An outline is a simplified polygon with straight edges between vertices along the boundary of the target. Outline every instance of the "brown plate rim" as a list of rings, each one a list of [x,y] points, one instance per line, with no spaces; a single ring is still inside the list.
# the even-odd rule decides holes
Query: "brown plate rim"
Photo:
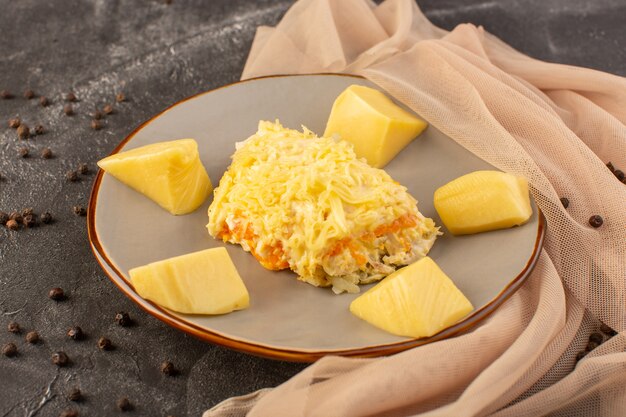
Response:
[[[538,225],[537,236],[532,253],[522,271],[491,301],[460,322],[431,337],[353,349],[308,351],[273,347],[227,337],[186,321],[173,315],[156,304],[142,298],[135,291],[129,291],[117,281],[121,279],[129,288],[133,288],[131,282],[127,280],[110,259],[102,246],[95,228],[96,204],[104,172],[99,169],[94,180],[88,204],[87,229],[90,246],[98,263],[109,278],[121,291],[147,313],[173,327],[202,340],[242,352],[258,356],[274,359],[299,362],[313,362],[327,355],[368,358],[389,355],[429,343],[448,338],[466,331],[484,320],[517,291],[526,280],[537,263],[544,240],[546,228],[545,218],[538,207]],[[310,76],[341,76],[361,79],[365,77],[347,74],[325,73],[315,74],[292,74],[264,76],[233,82],[214,89],[190,96],[171,105],[138,126],[112,151],[111,155],[118,153],[141,129],[170,109],[191,99],[235,85],[271,78]],[[155,310],[148,310],[138,299],[151,304]],[[114,271],[115,277],[108,271]]]

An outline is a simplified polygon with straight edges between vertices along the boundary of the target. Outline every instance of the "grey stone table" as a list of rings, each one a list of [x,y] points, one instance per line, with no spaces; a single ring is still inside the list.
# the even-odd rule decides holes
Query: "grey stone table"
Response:
[[[84,217],[74,214],[73,206],[86,205],[98,159],[108,154],[138,124],[179,99],[238,80],[257,25],[277,23],[292,1],[175,0],[170,2],[151,0],[0,0],[0,89],[14,93],[14,99],[0,99],[0,210],[9,211],[32,207],[37,214],[48,210],[55,217],[52,224],[15,231],[0,227],[0,344],[15,342],[19,352],[15,358],[0,357],[0,416],[56,416],[71,406],[83,415],[100,416],[117,415],[116,400],[126,396],[135,407],[131,415],[156,416],[196,416],[221,400],[264,387],[276,386],[303,369],[305,365],[261,359],[198,341],[148,316],[117,290],[100,269],[89,248]],[[480,24],[520,50],[540,59],[591,67],[626,76],[626,3],[622,0],[422,0],[420,6],[434,23],[449,29],[462,22]],[[6,121],[17,116],[32,128],[41,123],[46,133],[21,142]],[[115,112],[102,119],[102,130],[92,130],[90,114],[110,102]],[[51,362],[52,352],[64,350],[72,362],[60,369]],[[159,368],[164,359],[172,361],[181,373],[173,377],[164,376]],[[59,286],[66,290],[67,300],[58,303],[48,298],[48,289]],[[113,321],[117,311],[129,312],[134,325],[122,328]],[[74,182],[66,180],[66,171],[76,169],[83,162],[90,168]],[[79,325],[87,337],[77,342],[65,336],[68,328]],[[64,95],[74,91],[73,116],[64,115]],[[81,388],[85,400],[72,404],[66,397],[73,387]],[[116,349],[104,352],[96,347],[99,337],[109,337]],[[26,343],[25,334],[36,329],[42,340],[36,344]],[[4,329],[14,320],[23,328],[18,335]],[[24,159],[18,153],[19,146],[27,146],[31,155]],[[41,158],[43,148],[51,148],[53,159]],[[37,96],[29,101],[22,94],[31,88]],[[124,92],[128,100],[117,104],[116,93]],[[51,101],[46,108],[39,104],[40,94]]]

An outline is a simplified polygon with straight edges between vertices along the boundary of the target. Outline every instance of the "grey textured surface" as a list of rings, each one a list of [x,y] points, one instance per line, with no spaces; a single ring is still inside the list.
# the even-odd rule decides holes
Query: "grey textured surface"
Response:
[[[0,103],[0,211],[33,207],[36,212],[51,211],[56,219],[55,224],[14,232],[0,228],[0,344],[12,341],[18,345],[19,355],[13,358],[0,357],[0,416],[55,416],[71,405],[85,415],[101,416],[116,415],[115,400],[126,395],[136,407],[131,415],[158,416],[195,416],[227,397],[278,384],[306,366],[257,358],[200,342],[163,324],[140,311],[108,281],[89,250],[84,217],[76,217],[70,208],[87,202],[93,173],[72,184],[64,179],[65,172],[86,161],[94,172],[96,160],[106,155],[141,122],[181,98],[237,80],[241,72],[256,26],[276,24],[292,1],[174,0],[171,5],[149,0],[23,0],[19,2],[0,0],[0,90],[11,90],[17,97]],[[503,0],[499,1],[425,0],[419,4],[433,22],[447,29],[466,21],[481,25],[518,49],[540,59],[591,67],[626,76],[626,3],[622,0]],[[88,114],[106,103],[113,103],[117,91],[124,91],[129,100],[116,106],[116,112],[105,119],[102,131],[90,130]],[[48,133],[21,143],[5,121],[17,115],[29,125],[43,124]],[[44,108],[20,96],[27,87],[51,99],[51,106]],[[79,97],[73,117],[64,116],[62,95],[71,90]],[[71,358],[70,367],[58,368],[50,362],[51,351],[65,350]],[[183,372],[177,377],[165,377],[159,373],[159,363],[168,358]],[[62,286],[69,294],[68,300],[57,304],[46,297],[49,287]],[[136,324],[125,329],[112,321],[116,311],[128,311]],[[84,341],[72,341],[64,335],[71,325],[80,325],[88,336]],[[70,404],[65,393],[76,385],[86,394],[83,403]],[[104,353],[94,346],[101,335],[110,337],[117,349]],[[24,342],[24,333],[35,328],[44,340],[35,346]],[[8,333],[4,328],[13,319],[25,329],[18,335]],[[32,158],[17,158],[17,146],[29,146]],[[48,161],[39,157],[40,149],[50,147],[56,156]]]

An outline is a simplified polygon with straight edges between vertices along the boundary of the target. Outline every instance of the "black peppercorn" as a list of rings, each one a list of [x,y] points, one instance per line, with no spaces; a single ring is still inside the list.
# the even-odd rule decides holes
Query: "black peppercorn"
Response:
[[[85,216],[86,214],[86,210],[84,207],[80,206],[74,206],[73,209],[74,214],[78,215],[79,216]]]
[[[616,171],[615,170],[614,165],[609,160],[606,165],[608,169],[612,172]]]
[[[114,111],[114,109],[112,105],[108,104],[104,106],[102,111],[105,115],[109,115],[113,113]]]
[[[32,214],[30,214],[25,216],[24,215],[22,223],[25,227],[30,228],[37,226],[37,218]]]
[[[77,326],[74,326],[67,331],[67,336],[70,338],[74,340],[82,340],[84,337],[84,332],[83,332],[81,327]]]
[[[40,219],[42,223],[46,224],[50,224],[53,220],[51,213],[47,212],[45,212],[40,215]]]
[[[128,399],[129,398],[124,397],[124,398],[119,399],[116,404],[118,408],[122,411],[128,411],[132,410],[132,405]]]
[[[132,321],[128,313],[124,312],[117,312],[115,316],[115,320],[117,324],[123,327],[125,327],[129,326],[132,322]]]
[[[81,401],[83,398],[81,390],[79,388],[75,387],[69,392],[67,397],[69,401],[77,402]]]
[[[109,339],[104,337],[100,337],[98,340],[97,345],[101,350],[106,350],[104,351],[112,350],[113,348],[112,342]]]
[[[586,346],[585,349],[585,351],[589,352],[593,350],[594,349],[599,346],[599,343],[597,343],[593,341],[589,341]]]
[[[72,116],[74,113],[74,112],[73,108],[71,104],[66,104],[63,109],[64,114],[68,116]]]
[[[24,216],[30,215],[34,214],[34,209],[31,207],[27,208],[25,208],[21,211],[21,215]]]
[[[17,211],[12,211],[9,215],[9,219],[14,220],[19,223],[23,222],[22,221],[22,215]]]
[[[626,177],[625,173],[621,170],[617,169],[614,172],[614,174],[617,178],[619,181],[623,181]]]
[[[96,110],[92,115],[92,118],[96,120],[98,120],[102,119],[103,116],[101,112]]]
[[[603,219],[601,216],[597,215],[594,215],[590,217],[589,222],[590,225],[595,228],[599,228],[603,223]]]
[[[82,164],[79,164],[77,171],[81,174],[85,175],[86,174],[89,172],[89,168],[88,164],[84,163],[80,163]]]
[[[20,125],[21,124],[21,120],[18,118],[13,118],[8,121],[8,126],[11,128],[17,129]]]
[[[39,341],[39,337],[38,332],[34,331],[31,331],[27,333],[25,338],[28,343],[33,344],[37,343]]]
[[[580,361],[580,360],[586,356],[588,352],[583,350],[583,351],[578,352],[576,356],[576,362]]]
[[[33,90],[29,89],[26,89],[23,94],[24,98],[29,99],[29,100],[35,97],[35,94]]]
[[[6,212],[0,211],[0,225],[6,225],[7,221],[9,220],[9,216]]]
[[[66,101],[71,102],[75,102],[77,101],[77,97],[76,96],[73,92],[69,92],[65,97]]]
[[[568,208],[569,204],[570,204],[569,199],[565,197],[561,197],[560,200],[564,208]]]
[[[17,127],[17,134],[19,139],[28,139],[30,136],[30,130],[28,126],[26,124],[20,123],[19,127]]]
[[[79,180],[79,177],[78,172],[77,172],[73,170],[69,170],[71,171],[67,171],[65,176],[67,180],[71,182],[75,182]]]
[[[65,299],[65,294],[63,289],[58,287],[56,287],[49,290],[48,297],[53,300],[56,301],[61,301]]]
[[[174,366],[172,362],[168,361],[165,361],[161,363],[160,368],[161,372],[166,375],[169,376],[174,376],[178,374],[177,370]]]
[[[7,90],[4,90],[0,91],[0,98],[5,99],[11,99],[14,97],[12,93]]]
[[[69,364],[69,358],[65,352],[61,351],[52,354],[52,362],[56,365],[60,367],[63,367]]]
[[[41,152],[41,157],[44,159],[51,159],[53,156],[53,154],[50,148],[43,148]]]
[[[59,417],[78,417],[79,415],[77,410],[71,409],[67,409],[63,411],[62,412]]]
[[[9,219],[6,223],[6,227],[10,230],[14,230],[12,231],[18,230],[19,226],[18,222],[17,221],[13,219]]]
[[[126,97],[124,93],[122,92],[118,92],[116,96],[116,101],[119,103],[126,101]]]
[[[43,107],[47,107],[50,103],[47,97],[43,96],[41,96],[39,100],[40,105]]]
[[[10,342],[10,343],[5,344],[2,349],[2,352],[4,356],[8,357],[12,357],[16,356],[18,351],[17,347],[14,343]]]
[[[45,129],[44,129],[43,125],[39,124],[38,126],[37,124],[34,130],[34,131],[36,135],[43,135],[45,133]]]
[[[7,327],[8,332],[16,334],[21,332],[21,329],[18,323],[13,321],[14,322],[10,322]]]
[[[29,155],[29,149],[26,147],[20,147],[18,150],[18,155],[23,158],[27,158]]]
[[[102,124],[99,119],[95,119],[91,121],[91,128],[94,130],[98,130],[102,129]]]

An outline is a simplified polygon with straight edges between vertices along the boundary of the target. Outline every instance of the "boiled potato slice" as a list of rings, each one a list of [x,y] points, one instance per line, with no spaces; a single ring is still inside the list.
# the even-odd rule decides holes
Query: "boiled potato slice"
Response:
[[[377,168],[382,168],[427,127],[427,123],[397,105],[383,93],[375,89],[357,85],[352,85],[342,92],[334,102],[324,135],[327,137],[338,134],[340,138],[353,144],[356,156],[365,158],[370,165]]]
[[[434,195],[434,205],[443,223],[450,232],[456,235],[477,233],[520,225],[526,222],[532,214],[527,179],[498,171],[476,171],[460,177],[437,189]]]
[[[128,271],[133,285],[139,295],[173,311],[189,314],[222,314],[249,307],[249,294],[225,248],[221,247],[192,253],[152,263]]]
[[[148,197],[172,214],[178,215],[190,213],[196,209],[206,200],[213,188],[208,175],[199,157],[197,142],[192,139],[182,139],[157,143],[115,154],[103,159],[98,162],[99,167],[120,181]]]
[[[350,305],[350,311],[358,317],[381,329],[396,335],[418,338],[431,336],[454,324],[473,310],[471,303],[430,257],[425,257],[420,260],[389,275],[375,286],[354,300]]]

